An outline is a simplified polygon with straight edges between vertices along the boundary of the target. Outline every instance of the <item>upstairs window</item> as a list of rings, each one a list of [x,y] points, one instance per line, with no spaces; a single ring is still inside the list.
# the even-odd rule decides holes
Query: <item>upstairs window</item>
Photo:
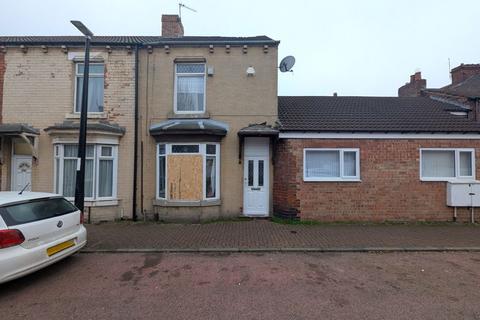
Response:
[[[446,181],[456,179],[475,179],[475,158],[473,149],[421,149],[420,166],[420,172],[421,180],[428,181]]]
[[[104,63],[91,63],[89,66],[89,74],[88,97],[88,112],[95,113],[100,113],[104,111]],[[84,63],[77,63],[75,66],[76,71],[75,88],[75,112],[79,113],[81,111],[82,103],[83,86],[84,72]]]
[[[176,113],[201,113],[205,112],[205,64],[197,63],[179,63],[175,65],[175,88],[174,107]]]

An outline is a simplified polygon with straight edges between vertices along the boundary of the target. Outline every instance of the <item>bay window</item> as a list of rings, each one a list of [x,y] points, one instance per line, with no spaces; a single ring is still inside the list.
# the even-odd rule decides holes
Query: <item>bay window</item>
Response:
[[[116,198],[116,178],[117,156],[117,147],[110,145],[102,145],[88,144],[86,150],[85,177],[85,198],[90,201],[94,200],[111,199]],[[55,163],[54,161],[55,171],[55,192],[63,195],[68,198],[74,198],[75,194],[76,177],[78,145],[74,144],[58,144],[54,146]]]
[[[447,181],[455,179],[475,179],[475,154],[474,149],[458,149],[436,148],[425,148],[420,150],[420,176],[421,180],[430,181]]]
[[[175,66],[175,84],[174,107],[176,113],[201,113],[205,112],[205,64],[201,63],[177,63]]]
[[[359,149],[334,149],[308,148],[304,150],[304,181],[358,181],[360,178],[359,153]]]
[[[162,143],[157,145],[157,198],[172,201],[197,201],[219,199],[219,186],[220,182],[219,175],[219,156],[220,146],[216,143],[189,143],[167,144]]]

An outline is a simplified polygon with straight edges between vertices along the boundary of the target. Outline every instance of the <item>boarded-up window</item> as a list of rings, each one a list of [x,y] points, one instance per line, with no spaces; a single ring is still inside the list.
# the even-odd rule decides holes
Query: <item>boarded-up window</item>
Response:
[[[168,177],[169,196],[170,200],[198,201],[203,199],[203,159],[202,155],[168,155],[167,167]]]

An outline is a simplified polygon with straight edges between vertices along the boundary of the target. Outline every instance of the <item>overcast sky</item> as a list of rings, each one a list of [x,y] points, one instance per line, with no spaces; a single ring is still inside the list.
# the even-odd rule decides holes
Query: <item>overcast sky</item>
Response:
[[[182,18],[186,35],[252,36],[265,35],[280,41],[279,59],[287,55],[295,55],[297,62],[292,73],[279,74],[279,95],[331,95],[334,91],[341,95],[365,95],[396,96],[398,87],[408,81],[409,75],[420,69],[430,88],[439,87],[449,83],[448,58],[452,67],[462,63],[480,63],[480,0],[435,1],[419,0],[386,1],[333,0],[329,1],[299,0],[288,1],[274,0],[181,0],[187,5],[196,9],[197,13],[183,9]],[[68,21],[74,19],[82,20],[96,35],[161,35],[161,13],[178,13],[178,0],[80,0],[0,0],[0,34],[5,35],[74,35],[79,34]]]

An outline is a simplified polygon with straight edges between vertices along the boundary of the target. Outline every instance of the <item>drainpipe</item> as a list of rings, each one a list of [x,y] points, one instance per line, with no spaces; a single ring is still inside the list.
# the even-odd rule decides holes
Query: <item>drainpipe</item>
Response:
[[[138,44],[135,47],[135,95],[134,118],[134,162],[133,167],[134,165],[133,176],[133,185],[132,216],[132,220],[135,221],[137,220],[137,211],[136,213],[137,205],[137,169],[138,147],[138,125],[139,117],[138,94],[138,84],[139,74],[138,67],[139,69]]]

